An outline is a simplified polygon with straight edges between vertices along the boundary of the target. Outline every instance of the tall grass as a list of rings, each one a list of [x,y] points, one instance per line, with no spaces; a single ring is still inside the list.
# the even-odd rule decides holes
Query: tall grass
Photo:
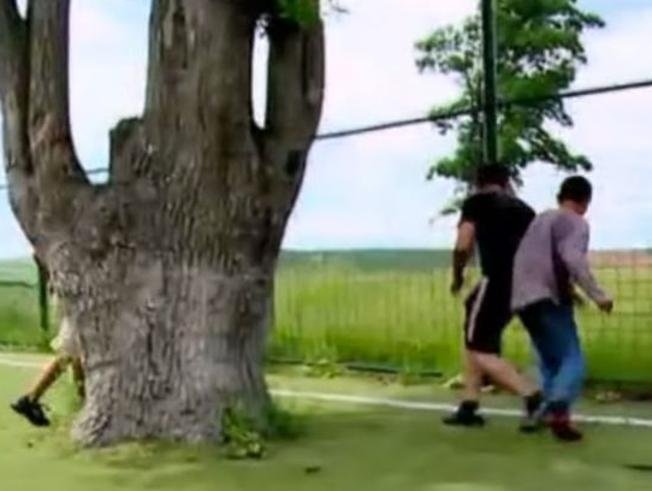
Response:
[[[38,299],[37,289],[19,285],[22,283],[29,285],[36,285],[37,279],[36,269],[30,260],[0,261],[0,346],[16,349],[39,349],[45,346],[47,339],[47,335],[41,331],[39,326]]]

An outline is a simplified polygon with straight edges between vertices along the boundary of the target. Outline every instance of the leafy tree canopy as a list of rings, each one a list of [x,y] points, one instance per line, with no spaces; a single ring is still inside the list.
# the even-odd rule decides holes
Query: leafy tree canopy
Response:
[[[575,0],[497,0],[497,72],[498,98],[503,99],[544,96],[567,89],[575,79],[578,68],[588,61],[581,37],[585,30],[604,27],[604,21],[597,15],[582,11]],[[573,151],[549,130],[549,123],[555,123],[564,127],[571,127],[574,123],[561,100],[547,100],[528,107],[518,106],[500,107],[498,119],[498,140],[501,163],[510,167],[518,182],[522,170],[535,161],[547,163],[565,171],[590,170],[592,166],[588,158]],[[456,79],[462,89],[459,97],[446,105],[435,107],[432,112],[437,114],[469,107],[481,107],[483,79],[481,18],[478,14],[466,19],[461,25],[449,26],[438,29],[417,44],[419,53],[417,64],[421,72],[432,72],[449,75]],[[453,154],[435,162],[428,177],[440,176],[457,179],[464,189],[472,177],[474,168],[482,162],[483,134],[482,113],[478,112],[469,116],[436,123],[443,135],[453,130],[457,136],[457,146]]]

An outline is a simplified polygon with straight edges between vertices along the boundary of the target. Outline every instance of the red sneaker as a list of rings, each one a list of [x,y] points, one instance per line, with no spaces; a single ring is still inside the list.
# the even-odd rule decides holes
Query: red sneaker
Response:
[[[562,413],[554,413],[550,415],[549,426],[554,436],[559,440],[565,442],[577,442],[582,440],[583,434],[576,428],[571,423],[569,412],[564,412]]]

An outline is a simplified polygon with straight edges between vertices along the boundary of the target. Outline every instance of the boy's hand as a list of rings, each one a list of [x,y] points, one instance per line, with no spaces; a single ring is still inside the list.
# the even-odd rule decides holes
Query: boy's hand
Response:
[[[609,298],[605,298],[600,300],[596,302],[599,309],[603,312],[610,314],[613,310],[614,305],[614,301],[613,300]]]
[[[462,276],[454,276],[451,286],[450,290],[453,295],[456,296],[459,294],[463,287],[464,283],[464,277]]]
[[[571,297],[573,304],[579,308],[581,308],[585,307],[586,303],[584,298],[577,292],[578,291],[574,289],[572,290],[571,291]]]

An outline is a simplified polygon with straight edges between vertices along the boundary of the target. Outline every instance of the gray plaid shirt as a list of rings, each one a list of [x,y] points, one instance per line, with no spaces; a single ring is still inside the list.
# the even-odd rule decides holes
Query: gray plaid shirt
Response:
[[[512,308],[516,311],[543,300],[551,300],[557,304],[570,300],[571,283],[577,284],[594,302],[609,298],[598,285],[591,271],[588,260],[589,226],[585,219],[576,213],[563,210],[550,210],[537,216],[530,226],[521,242],[515,258],[513,276]]]

